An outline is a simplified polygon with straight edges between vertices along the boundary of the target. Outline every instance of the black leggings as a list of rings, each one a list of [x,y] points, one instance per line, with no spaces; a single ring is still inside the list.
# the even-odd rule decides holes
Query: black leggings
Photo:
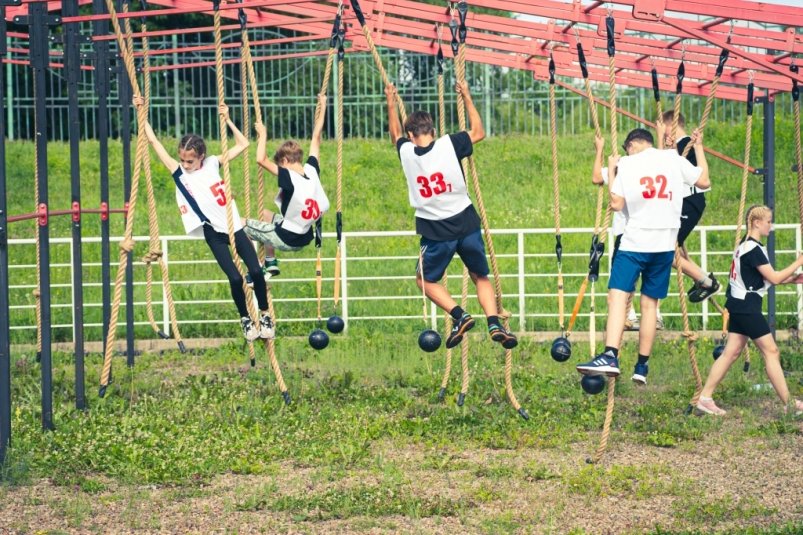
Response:
[[[245,293],[243,287],[243,278],[233,260],[229,247],[229,238],[228,234],[217,232],[209,225],[204,225],[204,237],[216,260],[230,282],[231,294],[241,318],[249,316]],[[268,310],[266,285],[256,252],[251,242],[242,229],[234,233],[236,249],[240,257],[247,267],[254,285],[254,289],[260,310],[264,311]]]

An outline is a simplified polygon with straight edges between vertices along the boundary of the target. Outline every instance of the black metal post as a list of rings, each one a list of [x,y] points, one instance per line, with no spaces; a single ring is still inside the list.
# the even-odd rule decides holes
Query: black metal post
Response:
[[[124,66],[122,62],[122,55],[118,53],[118,59],[115,71],[117,76],[121,123],[120,137],[123,151],[124,201],[127,208],[130,200],[131,186],[131,113],[132,89]],[[134,297],[133,274],[133,255],[128,252],[125,277],[126,281],[126,347],[127,367],[134,367]],[[122,12],[122,4],[128,1],[117,1],[118,10]]]
[[[47,141],[46,72],[49,61],[49,48],[47,18],[47,7],[45,3],[34,3],[29,6],[31,65],[33,70],[35,118],[35,140],[37,155],[39,197],[37,201],[39,210],[44,210],[45,215],[38,219],[40,279],[39,297],[41,321],[40,328],[42,345],[41,350],[41,416],[43,430],[54,430],[52,408],[52,368],[50,270],[49,230],[47,214],[48,196]]]
[[[68,90],[68,127],[70,151],[71,199],[74,212],[72,216],[72,271],[74,351],[76,408],[81,410],[86,409],[84,355],[83,304],[83,272],[81,216],[80,210],[81,200],[79,147],[80,137],[80,121],[78,97],[78,86],[81,74],[80,43],[80,23],[67,24],[65,31],[65,67]],[[78,16],[78,0],[64,0],[63,11],[64,16]]]
[[[7,448],[10,443],[11,433],[11,415],[10,346],[9,292],[8,269],[7,216],[7,193],[5,155],[5,144],[3,141],[0,145],[0,465],[4,462]],[[5,90],[4,77],[0,75],[0,137],[5,138]],[[0,48],[2,48],[2,57],[6,57],[6,23],[5,19],[6,11],[4,6],[0,5]]]
[[[95,65],[95,87],[98,100],[97,109],[97,132],[99,148],[100,197],[101,208],[109,206],[109,170],[108,159],[109,115],[108,106],[109,84],[109,45],[107,40],[96,40],[95,45],[96,60]],[[108,212],[101,214],[101,267],[103,314],[103,330],[104,352],[111,312],[111,292],[110,279],[111,275],[110,258],[110,233],[108,217]],[[107,20],[94,21],[93,34],[97,36],[106,36],[109,31],[109,24]],[[93,0],[93,14],[106,14],[104,0]]]
[[[763,134],[763,167],[764,189],[764,204],[775,212],[775,105],[774,98],[769,92],[758,100],[763,104],[764,113]],[[770,286],[768,293],[768,322],[774,337],[776,330],[776,299],[775,286]],[[770,263],[775,266],[775,234],[773,230],[767,238],[767,247]]]

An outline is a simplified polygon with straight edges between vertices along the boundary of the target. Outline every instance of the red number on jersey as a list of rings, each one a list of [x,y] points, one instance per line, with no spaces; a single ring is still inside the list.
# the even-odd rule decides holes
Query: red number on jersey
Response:
[[[179,209],[180,209],[181,214],[186,214],[188,213],[188,209],[186,205],[180,205]]]
[[[667,199],[672,200],[672,192],[666,192],[667,184],[667,178],[663,175],[657,175],[654,180],[652,177],[647,176],[640,179],[640,184],[645,187],[642,193],[643,198],[648,199],[658,198],[659,199]],[[655,183],[659,185],[660,189],[656,192]]]
[[[320,209],[318,204],[316,200],[310,198],[305,200],[305,205],[307,208],[301,212],[301,218],[309,220],[317,220],[320,216]]]
[[[220,182],[211,186],[210,189],[215,197],[217,204],[221,206],[226,206],[227,201],[226,198],[223,186],[223,181]]]
[[[450,183],[446,183],[443,176],[440,172],[436,172],[428,178],[423,176],[417,177],[417,181],[422,187],[418,190],[422,197],[427,198],[447,192],[452,192],[452,186]],[[430,183],[435,183],[434,188],[430,188]]]

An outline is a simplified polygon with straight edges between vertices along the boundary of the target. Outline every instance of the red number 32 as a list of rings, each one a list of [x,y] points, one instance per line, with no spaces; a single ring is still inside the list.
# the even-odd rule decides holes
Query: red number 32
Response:
[[[645,187],[641,195],[646,199],[652,199],[656,198],[661,199],[667,199],[672,200],[672,192],[666,192],[667,182],[667,178],[663,175],[657,175],[654,180],[652,177],[647,176],[640,179],[640,184]],[[656,190],[655,184],[660,186],[660,190]]]
[[[318,204],[316,200],[310,198],[305,200],[305,205],[307,208],[301,212],[301,218],[309,220],[317,220],[320,216],[320,209]]]
[[[447,191],[451,192],[452,188],[450,183],[446,183],[442,174],[438,172],[436,172],[428,178],[424,176],[419,176],[416,181],[422,186],[419,190],[420,195],[425,198],[429,198],[435,195],[439,195]],[[434,183],[434,188],[430,187],[430,183]]]

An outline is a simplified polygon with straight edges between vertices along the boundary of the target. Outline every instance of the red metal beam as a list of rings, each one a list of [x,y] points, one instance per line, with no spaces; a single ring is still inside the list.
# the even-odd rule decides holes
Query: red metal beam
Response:
[[[256,62],[311,57],[328,55],[328,50],[315,51],[266,56],[253,56],[251,61]],[[215,67],[215,61],[211,61],[197,62],[193,63],[162,65],[150,67],[151,72],[164,71],[189,68],[208,67]],[[224,65],[238,64],[242,61],[239,59],[223,60]],[[350,49],[346,49],[347,53]]]

